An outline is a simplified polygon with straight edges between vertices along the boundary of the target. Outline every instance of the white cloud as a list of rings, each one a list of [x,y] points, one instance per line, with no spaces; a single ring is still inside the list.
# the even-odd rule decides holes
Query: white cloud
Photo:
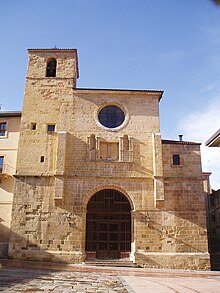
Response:
[[[184,117],[184,120],[180,121],[179,127],[184,134],[184,139],[190,141],[194,141],[203,143],[202,144],[201,148],[203,171],[206,172],[212,172],[211,178],[211,185],[214,190],[220,189],[220,149],[211,147],[210,148],[205,146],[205,142],[220,128],[220,96],[214,100],[214,101],[207,105],[207,107],[200,111],[189,113],[189,115]]]
[[[202,93],[206,93],[212,91],[216,89],[216,85],[214,84],[209,84],[205,86],[199,91]]]

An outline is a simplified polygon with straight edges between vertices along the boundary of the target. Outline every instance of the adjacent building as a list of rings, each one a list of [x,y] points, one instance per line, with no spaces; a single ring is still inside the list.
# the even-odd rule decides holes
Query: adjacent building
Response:
[[[216,190],[218,191],[213,191],[208,197],[208,221],[209,227],[208,225],[209,239],[209,249],[211,257],[211,261],[212,269],[220,270],[220,190]]]
[[[220,147],[220,129],[212,135],[206,142],[206,146],[211,147]]]
[[[209,243],[211,259],[212,268],[218,270],[220,270],[220,189],[216,191],[213,190],[209,195],[207,200],[208,202],[208,225],[209,239]],[[220,147],[220,129],[209,138],[206,143],[206,146],[211,147]]]
[[[10,227],[13,196],[14,182],[14,178],[13,176],[16,172],[16,164],[17,154],[19,135],[20,122],[21,118],[21,112],[0,112],[0,257],[6,257],[8,253],[8,247]]]
[[[20,129],[20,134],[16,166],[14,195],[9,246],[9,257],[22,260],[34,260],[73,263],[81,263],[88,259],[109,259],[127,258],[143,267],[198,269],[210,269],[210,262],[208,248],[205,209],[205,196],[199,143],[161,139],[159,119],[159,103],[164,91],[151,90],[96,89],[77,88],[78,68],[77,49],[28,49],[29,58]]]

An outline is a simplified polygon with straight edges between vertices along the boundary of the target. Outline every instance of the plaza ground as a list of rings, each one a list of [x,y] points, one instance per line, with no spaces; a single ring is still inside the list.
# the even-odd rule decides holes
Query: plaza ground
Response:
[[[216,271],[195,271],[173,270],[165,269],[161,270],[157,269],[151,269],[120,267],[116,268],[110,267],[102,267],[83,265],[67,265],[46,263],[34,262],[20,262],[16,261],[0,260],[4,267],[0,272],[0,292],[51,292],[55,293],[62,292],[66,293],[71,292],[84,293],[111,293],[115,292],[122,293],[133,293],[158,292],[169,293],[174,292],[189,293],[193,292],[210,293],[220,292],[220,272]]]

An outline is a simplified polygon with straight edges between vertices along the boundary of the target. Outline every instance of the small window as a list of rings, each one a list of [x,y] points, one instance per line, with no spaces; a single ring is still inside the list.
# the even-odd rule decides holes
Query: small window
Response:
[[[56,77],[56,67],[57,63],[56,59],[53,58],[51,59],[47,62],[46,75],[46,77]]]
[[[214,198],[210,198],[210,205],[214,205]]]
[[[40,158],[40,162],[44,162],[44,158],[45,160],[44,156],[41,156]]]
[[[180,165],[180,155],[178,154],[174,154],[173,157],[173,165]]]
[[[0,173],[3,173],[4,160],[4,156],[0,156]]]
[[[6,125],[7,123],[6,122],[2,122],[1,124],[0,122],[0,136],[6,136]]]
[[[47,132],[51,132],[49,133],[55,132],[55,124],[48,124],[47,127]]]
[[[36,123],[31,123],[31,130],[36,130]]]

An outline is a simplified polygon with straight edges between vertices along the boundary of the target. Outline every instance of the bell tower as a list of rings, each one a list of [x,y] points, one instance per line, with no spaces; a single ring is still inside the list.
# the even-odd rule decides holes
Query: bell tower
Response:
[[[61,125],[63,120],[61,117],[62,111],[62,107],[66,106],[68,108],[69,103],[73,98],[73,91],[76,87],[78,75],[78,61],[76,49],[61,49],[55,48],[53,49],[28,49],[28,66],[26,78],[25,90],[20,131],[21,134],[19,143],[20,149],[18,153],[17,168],[17,174],[24,175],[28,174],[30,175],[48,172],[54,172],[54,160],[52,154],[55,156],[55,150],[49,149],[56,144],[55,133],[59,132],[62,127]],[[41,142],[41,152],[36,147],[36,141]],[[33,156],[28,155],[33,152]]]
[[[55,48],[53,49],[28,49],[28,54],[29,58],[28,63],[27,80],[32,79],[39,79],[41,83],[43,78],[44,79],[51,82],[60,81],[65,82],[69,81],[75,89],[77,81],[77,79],[79,76],[78,70],[78,66],[77,49],[61,49]]]

